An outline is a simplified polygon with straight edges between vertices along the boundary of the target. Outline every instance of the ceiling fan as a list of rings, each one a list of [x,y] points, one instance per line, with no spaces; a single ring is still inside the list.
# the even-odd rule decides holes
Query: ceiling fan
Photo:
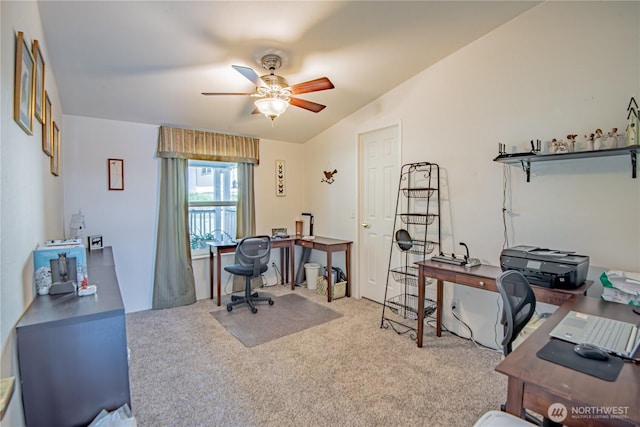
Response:
[[[326,106],[321,104],[295,97],[294,95],[326,90],[335,88],[327,76],[290,86],[285,78],[274,73],[282,64],[281,56],[274,54],[267,54],[261,58],[261,66],[270,73],[260,77],[251,67],[232,65],[234,69],[256,85],[256,91],[252,93],[221,93],[203,92],[202,95],[233,95],[250,96],[258,98],[255,102],[256,108],[251,114],[263,114],[273,121],[291,105],[316,113],[322,111]]]

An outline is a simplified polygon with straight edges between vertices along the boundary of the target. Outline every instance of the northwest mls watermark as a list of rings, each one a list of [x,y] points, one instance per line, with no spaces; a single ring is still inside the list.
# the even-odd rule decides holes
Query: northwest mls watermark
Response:
[[[603,420],[618,419],[628,419],[629,406],[572,406],[569,411],[563,403],[553,403],[548,409],[547,417],[552,421],[557,422],[561,422],[568,418],[573,419],[599,419]]]

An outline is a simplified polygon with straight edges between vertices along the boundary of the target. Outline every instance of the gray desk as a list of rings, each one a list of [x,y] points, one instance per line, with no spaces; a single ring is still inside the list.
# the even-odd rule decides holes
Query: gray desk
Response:
[[[131,405],[130,396],[124,307],[119,289],[111,246],[87,253],[89,283],[97,283],[98,290],[96,295],[79,297],[74,293],[55,295],[36,296],[16,326],[18,358],[25,420],[28,426],[79,426],[89,424],[102,409],[113,410],[127,403]]]

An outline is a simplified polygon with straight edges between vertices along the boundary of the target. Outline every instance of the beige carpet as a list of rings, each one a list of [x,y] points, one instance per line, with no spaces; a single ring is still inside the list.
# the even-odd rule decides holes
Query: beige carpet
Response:
[[[250,426],[262,427],[409,426],[470,426],[488,410],[497,408],[506,400],[506,377],[494,371],[501,357],[498,353],[477,347],[472,342],[444,333],[439,339],[431,327],[425,327],[424,347],[419,349],[409,337],[380,327],[382,307],[374,302],[343,297],[330,303],[315,292],[300,287],[293,291],[279,284],[266,290],[274,295],[298,294],[342,314],[342,317],[254,347],[246,347],[228,332],[210,313],[219,310],[227,314],[225,306],[217,307],[213,300],[201,300],[189,306],[127,314],[127,340],[131,351],[130,374],[132,410],[139,427]],[[269,310],[261,306],[258,313]]]
[[[333,320],[342,317],[342,314],[322,305],[316,303],[296,293],[287,294],[277,297],[260,291],[260,296],[273,297],[274,305],[270,306],[266,303],[256,303],[259,312],[253,314],[247,304],[235,306],[231,312],[224,310],[219,310],[211,312],[214,318],[234,336],[247,347],[253,347]]]

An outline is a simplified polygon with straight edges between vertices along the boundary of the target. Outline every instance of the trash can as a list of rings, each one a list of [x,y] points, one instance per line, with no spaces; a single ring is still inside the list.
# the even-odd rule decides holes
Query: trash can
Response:
[[[314,263],[306,263],[304,265],[305,269],[305,273],[307,288],[313,290],[317,289],[317,280],[321,266],[320,264]]]

